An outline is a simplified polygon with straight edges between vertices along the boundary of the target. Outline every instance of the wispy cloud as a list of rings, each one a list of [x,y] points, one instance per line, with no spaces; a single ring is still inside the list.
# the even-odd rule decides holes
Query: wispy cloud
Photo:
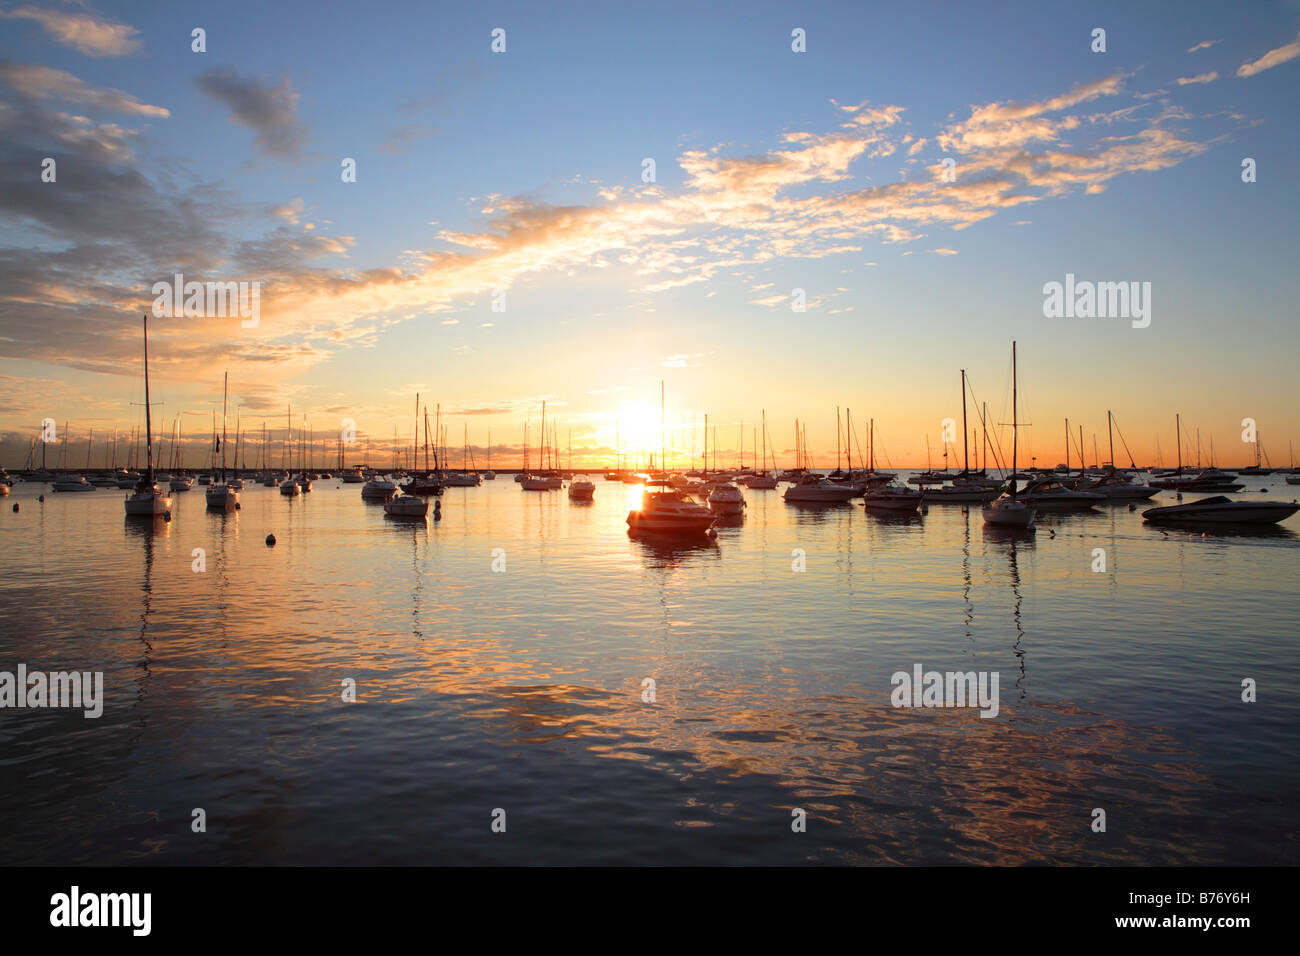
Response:
[[[1250,77],[1300,56],[1300,37],[1296,40],[1284,46],[1272,50],[1253,62],[1244,64],[1237,69],[1236,76],[1240,78]]]
[[[264,86],[255,78],[243,76],[228,68],[213,68],[199,75],[195,81],[201,91],[225,105],[231,112],[231,121],[257,132],[254,145],[265,153],[283,158],[297,158],[306,140],[306,131],[297,118],[298,93],[294,91],[287,76],[277,85]]]
[[[93,57],[125,56],[139,49],[138,30],[128,25],[107,21],[89,12],[70,12],[23,5],[11,11],[0,11],[0,17],[12,19],[26,19],[39,23],[56,42]]]
[[[1218,79],[1220,74],[1216,71],[1200,74],[1190,77],[1180,77],[1177,81],[1178,85],[1183,86],[1194,84],[1206,84],[1214,81]]]
[[[1193,53],[1203,49],[1207,49],[1223,41],[1222,38],[1212,40],[1202,41],[1187,49],[1186,53]]]

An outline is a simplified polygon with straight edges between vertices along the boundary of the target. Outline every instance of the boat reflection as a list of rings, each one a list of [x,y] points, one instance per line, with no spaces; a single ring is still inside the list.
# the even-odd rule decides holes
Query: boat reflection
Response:
[[[629,541],[637,545],[641,557],[648,560],[650,567],[671,567],[704,557],[720,559],[720,550],[715,539],[701,535],[697,537],[675,536],[628,528],[627,533]]]

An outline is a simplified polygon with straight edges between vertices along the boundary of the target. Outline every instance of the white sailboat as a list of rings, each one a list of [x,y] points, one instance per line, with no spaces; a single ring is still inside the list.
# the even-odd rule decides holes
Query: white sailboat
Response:
[[[1001,527],[1027,530],[1032,528],[1035,510],[1016,498],[1016,479],[1009,480],[1007,493],[985,504],[981,510],[986,524]],[[1013,340],[1012,347],[1013,381],[1013,451],[1011,473],[1015,475],[1017,460],[1018,426],[1017,392],[1016,345]]]
[[[226,469],[226,417],[228,393],[228,371],[223,380],[223,415],[221,441],[221,464],[217,481],[209,485],[205,491],[207,508],[221,510],[235,510],[239,508],[239,493],[227,482]]]
[[[126,497],[124,503],[126,516],[153,517],[161,516],[170,521],[172,500],[169,496],[164,495],[155,481],[152,454],[151,412],[149,395],[147,341],[147,313],[143,318],[144,364],[146,425],[146,470],[134,493]]]

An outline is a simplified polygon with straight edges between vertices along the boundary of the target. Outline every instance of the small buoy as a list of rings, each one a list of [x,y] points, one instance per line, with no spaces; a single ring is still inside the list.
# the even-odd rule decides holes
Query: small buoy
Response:
[[[19,512],[19,505],[18,503],[14,503],[12,507],[13,512],[15,513]]]
[[[265,542],[267,546],[274,546],[276,543],[276,539],[273,533],[266,536]]]
[[[45,497],[42,493],[42,495],[38,496],[38,500],[39,502],[43,502],[45,501]]]
[[[1266,493],[1267,491],[1267,489],[1263,488],[1260,489],[1260,493]]]
[[[1136,504],[1130,503],[1128,507],[1128,512],[1132,512],[1136,510]]]

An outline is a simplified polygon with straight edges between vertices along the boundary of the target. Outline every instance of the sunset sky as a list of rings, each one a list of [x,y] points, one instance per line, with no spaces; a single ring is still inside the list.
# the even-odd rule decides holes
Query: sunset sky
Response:
[[[1300,11],[1294,3],[1044,4],[745,4],[646,4],[44,3],[0,4],[0,465],[20,468],[43,417],[71,423],[73,463],[83,463],[88,429],[100,439],[141,422],[140,321],[159,279],[261,282],[259,327],[226,317],[150,319],[155,429],[166,434],[178,413],[199,449],[229,371],[232,419],[283,435],[286,402],[331,451],[343,417],[353,419],[383,465],[395,428],[409,445],[416,397],[441,405],[456,449],[466,421],[480,456],[492,429],[494,465],[514,465],[525,417],[556,416],[563,445],[571,428],[577,465],[608,463],[618,422],[625,443],[659,449],[659,381],[665,382],[670,445],[699,451],[706,411],[725,460],[765,412],[784,466],[800,419],[820,464],[834,463],[836,407],[849,407],[864,450],[869,417],[893,466],[924,465],[927,435],[939,466],[941,419],[961,417],[960,367],[995,422],[1010,424],[1010,341],[1019,342],[1021,461],[1061,462],[1065,417],[1106,446],[1106,409],[1112,409],[1139,464],[1174,459],[1174,413],[1230,466],[1254,460],[1240,421],[1255,418],[1273,464],[1286,465],[1288,439],[1299,439],[1296,232]],[[1150,327],[1121,318],[1045,318],[1043,285],[1076,280],[1152,283]],[[41,182],[43,158],[56,160],[57,181]],[[191,51],[193,28],[206,30],[206,53]],[[806,53],[791,50],[793,29],[806,30]],[[341,181],[343,159],[356,160],[356,182]],[[491,51],[493,28],[505,30],[505,53]],[[1255,160],[1257,182],[1241,181],[1245,157]],[[643,159],[655,160],[656,182],[642,182]],[[792,290],[805,290],[806,312],[792,311]],[[1096,27],[1105,28],[1106,52],[1092,52]]]

